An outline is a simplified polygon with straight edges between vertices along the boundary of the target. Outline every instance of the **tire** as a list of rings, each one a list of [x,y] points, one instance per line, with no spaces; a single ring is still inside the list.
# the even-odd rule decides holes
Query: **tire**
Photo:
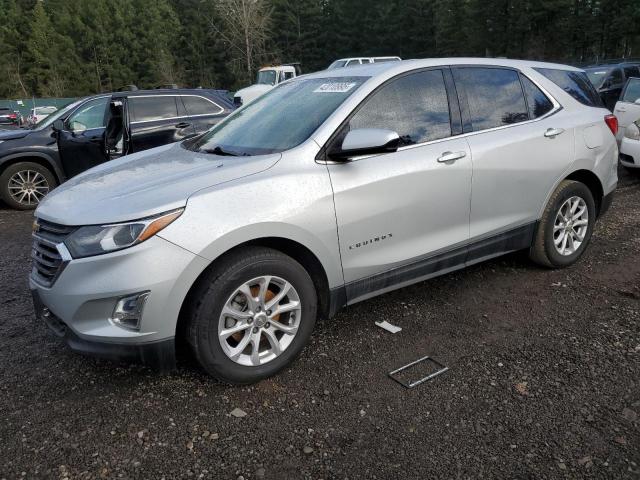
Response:
[[[196,358],[205,371],[222,382],[233,384],[250,384],[273,375],[289,364],[297,357],[309,340],[315,324],[317,313],[317,295],[312,280],[307,272],[298,262],[276,250],[260,247],[250,247],[232,253],[206,275],[195,289],[188,312],[187,339]],[[264,302],[251,308],[249,297],[238,290],[245,284],[251,296],[259,296],[258,284],[249,284],[256,279],[271,278],[261,284],[268,284]],[[279,307],[291,308],[298,298],[299,310],[274,315],[277,309],[273,306],[273,311],[267,309],[271,301],[277,301]],[[223,307],[228,312],[249,316],[240,320],[222,316]],[[225,331],[234,328],[244,329],[221,339]],[[296,324],[298,328],[293,335],[285,334],[280,328],[292,329]],[[273,338],[278,342],[282,351],[276,356]],[[256,343],[261,357],[256,364],[254,353]],[[280,300],[275,298],[283,290],[288,293]],[[261,340],[247,342],[247,335]],[[279,289],[287,281],[291,288]],[[255,316],[249,315],[249,311],[255,312]],[[238,358],[232,359],[234,351]]]
[[[0,197],[9,207],[19,210],[31,210],[36,208],[43,197],[57,186],[56,178],[50,170],[39,164],[31,162],[20,162],[9,166],[4,170],[0,176]],[[24,187],[22,191],[18,189]]]
[[[570,180],[563,180],[556,189],[549,200],[538,226],[533,245],[530,250],[530,257],[534,262],[549,268],[561,268],[569,266],[576,262],[586,250],[594,228],[596,217],[595,201],[589,188],[581,182]],[[564,222],[564,218],[573,218],[583,210],[583,204],[588,218],[581,217],[568,224]],[[573,215],[568,215],[567,205],[578,205]],[[580,238],[584,239],[572,250],[569,245],[575,245]],[[567,242],[566,250],[562,254],[563,241]],[[563,240],[566,235],[567,241]],[[556,242],[560,243],[556,247]],[[577,234],[581,231],[582,235]],[[567,213],[566,217],[562,216]],[[558,229],[554,229],[557,225]]]

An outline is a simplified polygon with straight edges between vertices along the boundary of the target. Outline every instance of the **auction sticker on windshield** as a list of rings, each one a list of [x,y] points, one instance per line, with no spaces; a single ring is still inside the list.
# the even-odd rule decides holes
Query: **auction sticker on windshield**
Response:
[[[353,88],[357,83],[345,82],[332,82],[330,83],[325,83],[321,85],[312,92],[317,93],[343,93],[347,92]]]

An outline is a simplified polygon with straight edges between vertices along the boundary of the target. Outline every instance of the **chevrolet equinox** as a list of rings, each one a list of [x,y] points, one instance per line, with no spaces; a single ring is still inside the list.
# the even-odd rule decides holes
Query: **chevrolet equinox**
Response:
[[[109,358],[140,361],[165,369],[174,365],[176,338],[184,338],[204,370],[224,382],[248,384],[274,374],[292,361],[308,342],[317,318],[328,318],[347,305],[509,252],[527,249],[533,262],[552,268],[571,266],[586,250],[597,218],[609,207],[617,181],[616,120],[605,108],[583,70],[562,65],[495,59],[429,59],[376,64],[319,72],[285,82],[198,137],[119,158],[78,175],[48,195],[36,209],[30,281],[36,313],[76,351]]]

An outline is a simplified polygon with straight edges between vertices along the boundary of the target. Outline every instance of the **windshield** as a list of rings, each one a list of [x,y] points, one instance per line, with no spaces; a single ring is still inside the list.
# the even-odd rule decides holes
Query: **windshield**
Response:
[[[339,68],[343,68],[346,63],[346,60],[336,60],[338,61],[334,61],[328,68],[328,70]]]
[[[293,148],[308,139],[311,135],[368,77],[341,77],[333,78],[299,79],[282,84],[241,109],[217,125],[188,148],[198,151],[224,155],[257,155],[281,152]]]
[[[49,115],[43,119],[38,122],[33,128],[35,130],[42,130],[50,125],[56,120],[80,104],[82,100],[78,100],[69,104],[63,108]]]
[[[264,70],[258,72],[257,80],[256,84],[276,85],[276,81],[277,75],[275,70]]]
[[[600,86],[605,78],[608,72],[606,68],[605,69],[599,68],[595,68],[593,69],[586,69],[585,71],[589,79],[596,88]]]

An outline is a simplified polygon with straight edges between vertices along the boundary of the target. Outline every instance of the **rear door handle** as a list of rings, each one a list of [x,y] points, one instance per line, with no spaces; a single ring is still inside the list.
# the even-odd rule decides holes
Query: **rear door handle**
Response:
[[[436,159],[440,163],[444,163],[453,162],[465,157],[466,156],[466,152],[464,151],[454,152],[446,151],[448,152],[443,152],[441,156]]]
[[[174,125],[178,128],[186,128],[190,126],[192,124],[184,122],[183,122],[176,125]]]
[[[554,138],[564,132],[564,129],[560,128],[548,128],[544,134],[545,137],[550,138]]]

